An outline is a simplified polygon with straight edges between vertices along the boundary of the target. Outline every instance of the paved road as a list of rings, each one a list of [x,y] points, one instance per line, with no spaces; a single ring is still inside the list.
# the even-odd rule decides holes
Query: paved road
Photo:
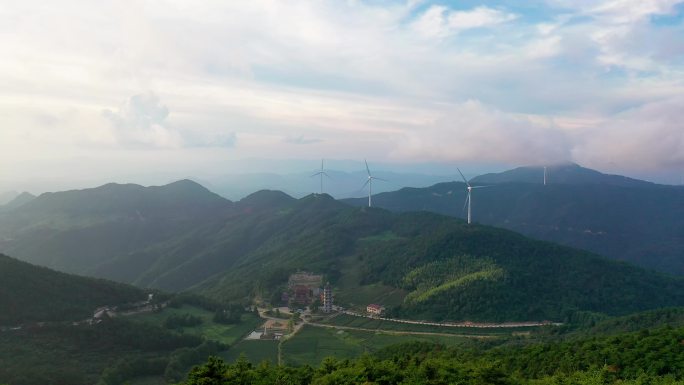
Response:
[[[421,325],[445,327],[472,328],[518,328],[544,326],[550,325],[557,326],[562,326],[563,323],[552,322],[548,321],[507,322],[503,323],[485,323],[463,322],[459,323],[443,322],[418,321],[414,320],[399,319],[379,317],[347,311],[341,311],[341,313],[353,316],[399,323]]]
[[[356,327],[332,325],[309,322],[305,324],[317,327],[321,327],[344,330],[352,330],[374,332],[381,332],[386,334],[399,335],[420,335],[435,336],[460,337],[478,339],[488,339],[497,338],[497,336],[487,335],[461,334],[448,333],[430,332],[403,331],[379,329],[364,328]]]

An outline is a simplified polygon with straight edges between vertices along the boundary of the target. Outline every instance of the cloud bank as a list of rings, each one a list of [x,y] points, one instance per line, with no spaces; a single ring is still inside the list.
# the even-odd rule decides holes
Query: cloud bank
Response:
[[[30,0],[4,4],[0,10],[0,113],[4,123],[0,135],[0,162],[27,165],[15,168],[23,173],[46,172],[31,165],[39,158],[56,165],[69,158],[89,159],[93,164],[111,164],[111,159],[136,153],[163,169],[183,155],[205,161],[255,157],[288,158],[301,156],[302,143],[312,158],[372,158],[383,161],[444,162],[479,161],[510,165],[572,160],[598,169],[614,163],[646,171],[683,168],[681,110],[684,87],[684,3],[680,0],[536,0],[525,2],[347,1],[253,1],[247,2],[146,0],[134,9],[116,1],[68,1],[53,3]]]

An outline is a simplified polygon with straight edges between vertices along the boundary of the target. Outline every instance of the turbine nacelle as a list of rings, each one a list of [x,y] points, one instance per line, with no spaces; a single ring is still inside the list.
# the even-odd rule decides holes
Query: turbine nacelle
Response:
[[[311,177],[320,176],[320,194],[323,194],[323,176],[330,178],[330,176],[324,171],[324,167],[323,158],[321,161],[321,170],[311,175]]]
[[[457,168],[460,174],[466,185],[466,192],[467,190],[466,198],[464,204],[463,210],[465,211],[467,207],[467,223],[471,225],[472,212],[471,208],[472,198],[472,190],[478,188],[492,187],[490,186],[471,186],[469,182],[465,177],[461,171],[461,170]]]
[[[362,189],[366,187],[367,185],[369,186],[368,203],[368,207],[372,207],[372,181],[374,180],[378,180],[387,182],[387,180],[380,178],[372,176],[368,164],[366,160],[364,160],[368,176],[366,181],[362,187]]]

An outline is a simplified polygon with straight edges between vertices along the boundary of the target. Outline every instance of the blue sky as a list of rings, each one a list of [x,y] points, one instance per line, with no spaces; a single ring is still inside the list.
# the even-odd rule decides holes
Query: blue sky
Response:
[[[88,180],[109,178],[121,180],[142,169],[147,174],[176,172],[179,177],[201,173],[235,172],[230,165],[241,159],[367,159],[389,165],[460,164],[522,165],[572,161],[598,169],[635,175],[682,174],[684,163],[684,0],[384,1],[380,0],[258,1],[243,2],[164,0],[124,3],[116,1],[0,1],[0,165],[0,190],[33,178]]]

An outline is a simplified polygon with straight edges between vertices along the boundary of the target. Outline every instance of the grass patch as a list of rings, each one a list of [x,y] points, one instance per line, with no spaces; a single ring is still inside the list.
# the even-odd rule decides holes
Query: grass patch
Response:
[[[381,233],[374,235],[366,237],[360,238],[357,240],[360,242],[365,242],[384,241],[399,240],[404,238],[400,237],[393,232],[389,230],[388,230]]]
[[[350,330],[341,330],[305,325],[294,337],[283,342],[282,349],[284,361],[289,365],[317,365],[326,357],[333,357],[341,359],[356,357],[365,352],[373,352],[391,345],[412,341],[423,341],[443,344],[449,346],[454,346],[464,343],[465,338],[457,337],[406,335],[396,335],[379,332],[358,331]]]
[[[282,350],[284,363],[290,365],[316,365],[322,361],[325,357],[348,358],[353,358],[363,353],[364,349],[357,343],[337,335],[337,331],[332,329],[313,327],[306,324],[295,336],[287,340],[282,342]]]
[[[279,341],[267,340],[244,340],[239,342],[221,355],[227,362],[234,362],[242,354],[244,354],[248,360],[254,364],[260,363],[263,361],[268,361],[273,364],[277,364],[278,346]]]
[[[372,284],[374,285],[359,286],[348,289],[349,290],[342,289],[336,292],[336,302],[351,307],[365,310],[366,306],[371,303],[380,303],[389,306],[395,306],[401,304],[407,293],[403,290],[389,286],[378,284]]]
[[[189,314],[202,319],[202,323],[196,326],[183,328],[184,333],[201,336],[207,339],[217,341],[228,344],[233,344],[245,335],[253,330],[264,321],[252,313],[246,313],[242,315],[242,321],[240,324],[226,325],[213,322],[214,313],[194,306],[184,305],[181,308],[175,308],[167,307],[162,312],[145,313],[129,317],[137,321],[150,323],[163,326],[165,320],[170,316],[174,314],[178,315]]]

